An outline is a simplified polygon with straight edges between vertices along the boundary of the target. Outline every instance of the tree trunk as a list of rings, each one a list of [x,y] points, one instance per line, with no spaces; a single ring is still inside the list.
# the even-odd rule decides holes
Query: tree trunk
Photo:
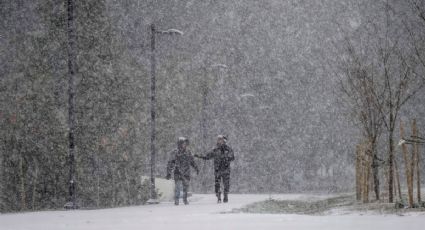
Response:
[[[369,162],[370,161],[366,160],[364,166],[364,173],[363,190],[363,201],[364,203],[368,203],[369,201],[369,185],[370,173]]]
[[[356,147],[356,198],[358,201],[361,200],[362,189],[361,182],[362,180],[361,175],[361,147],[362,146],[358,145]]]
[[[130,182],[128,176],[127,170],[125,168],[124,171],[124,175],[126,183],[127,192],[127,196],[128,202],[127,200],[127,205],[132,205],[131,192],[130,186]]]
[[[19,163],[20,181],[21,182],[20,187],[21,192],[20,196],[21,200],[21,211],[26,210],[26,195],[25,182],[24,167],[23,169],[24,162],[23,164],[24,159],[23,158],[22,153],[20,153]]]
[[[113,163],[111,165],[111,187],[112,191],[111,200],[111,207],[113,207],[115,206],[117,202],[116,203],[117,198],[116,193],[117,195],[116,190],[115,172],[116,170]]]
[[[388,159],[389,169],[388,175],[389,173],[388,186],[389,202],[392,203],[393,201],[393,183],[394,177],[393,179],[394,173],[393,167],[394,155],[394,149],[393,138],[394,132],[393,128],[390,128],[389,133],[389,155]]]
[[[370,145],[372,156],[372,172],[373,176],[374,188],[375,196],[376,200],[380,200],[380,192],[379,185],[380,187],[379,174],[379,164],[377,154],[376,145],[376,141],[372,141]]]
[[[32,210],[35,210],[36,209],[35,205],[36,197],[36,191],[38,180],[38,165],[36,161],[34,161],[35,173],[33,181],[33,185],[32,198]]]
[[[362,183],[363,191],[363,203],[368,203],[369,201],[369,195],[371,167],[371,158],[369,154],[368,153],[369,145],[367,145],[363,147],[363,170],[363,179]]]

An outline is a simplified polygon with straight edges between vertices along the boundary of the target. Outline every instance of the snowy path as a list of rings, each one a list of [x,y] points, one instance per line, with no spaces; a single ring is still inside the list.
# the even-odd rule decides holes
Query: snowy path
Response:
[[[277,214],[224,214],[222,213],[256,201],[267,199],[269,195],[231,195],[229,204],[215,204],[215,197],[211,194],[206,195],[195,195],[189,199],[190,205],[175,206],[171,203],[162,203],[158,205],[152,205],[96,210],[56,211],[33,212],[17,214],[0,214],[0,230],[59,230],[63,229],[76,230],[90,229],[109,230],[126,230],[133,229],[144,230],[155,229],[160,230],[164,229],[209,230],[241,229],[246,230],[254,229],[258,230],[269,229],[316,229],[360,229],[364,230],[371,229],[375,230],[380,229],[390,230],[395,229],[424,229],[425,221],[425,215],[414,215],[400,217],[395,215],[382,216],[376,215],[346,215],[316,216]],[[286,199],[310,199],[315,197],[303,195],[274,195],[273,198]]]

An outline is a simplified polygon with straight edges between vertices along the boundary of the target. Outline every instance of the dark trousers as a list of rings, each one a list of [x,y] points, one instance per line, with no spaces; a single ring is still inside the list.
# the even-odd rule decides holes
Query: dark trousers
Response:
[[[220,193],[220,187],[221,181],[223,182],[224,192],[223,190],[224,194],[228,194],[229,193],[230,185],[230,173],[216,173],[215,176],[215,193],[218,194]]]
[[[183,190],[183,201],[187,201],[187,194],[189,187],[189,179],[182,177],[178,177],[180,178],[175,179],[175,201],[178,201],[180,196],[180,190]]]

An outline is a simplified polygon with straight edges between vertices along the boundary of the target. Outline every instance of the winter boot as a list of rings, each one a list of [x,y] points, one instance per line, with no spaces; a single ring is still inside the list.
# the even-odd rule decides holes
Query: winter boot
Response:
[[[223,202],[226,203],[228,202],[228,195],[229,194],[225,193],[224,194]]]
[[[217,203],[221,203],[221,193],[217,193],[216,195],[218,200],[217,199]]]
[[[179,200],[177,198],[174,203],[176,206],[179,205]]]
[[[184,199],[183,201],[185,205],[188,205],[189,203],[187,199]]]

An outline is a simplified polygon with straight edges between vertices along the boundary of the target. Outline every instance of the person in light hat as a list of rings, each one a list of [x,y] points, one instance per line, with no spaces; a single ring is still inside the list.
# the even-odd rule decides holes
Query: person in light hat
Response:
[[[204,155],[200,155],[196,154],[193,156],[206,160],[214,159],[215,192],[217,197],[217,202],[221,204],[221,191],[220,189],[222,181],[223,185],[223,202],[226,203],[228,202],[228,195],[230,188],[230,163],[235,159],[233,149],[227,144],[228,138],[224,135],[217,135],[217,146],[210,151]]]

